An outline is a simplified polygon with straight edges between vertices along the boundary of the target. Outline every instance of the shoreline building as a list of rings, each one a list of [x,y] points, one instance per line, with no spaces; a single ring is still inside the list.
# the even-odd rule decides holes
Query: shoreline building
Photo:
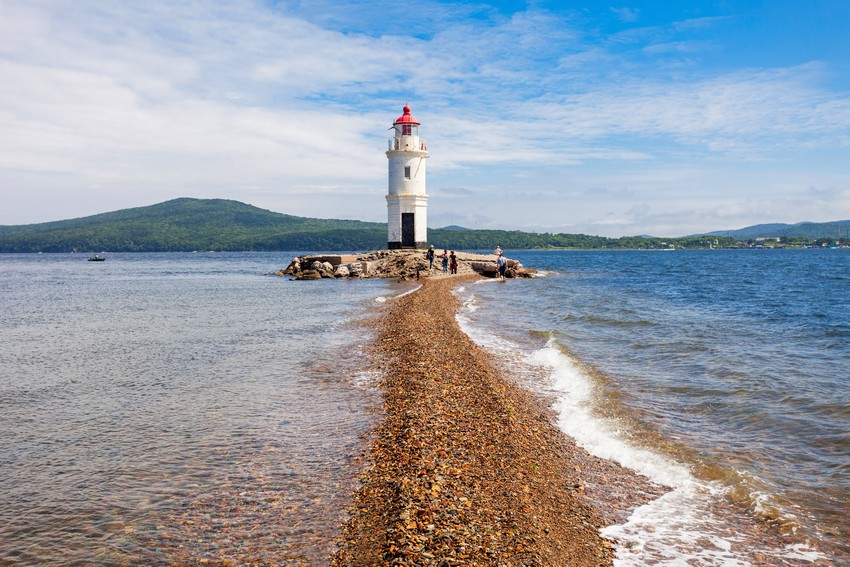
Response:
[[[411,115],[409,105],[404,105],[403,115],[395,120],[392,127],[394,135],[388,142],[388,193],[386,197],[388,210],[388,249],[427,248],[427,221],[426,160],[429,156],[425,142],[419,138],[419,122]]]

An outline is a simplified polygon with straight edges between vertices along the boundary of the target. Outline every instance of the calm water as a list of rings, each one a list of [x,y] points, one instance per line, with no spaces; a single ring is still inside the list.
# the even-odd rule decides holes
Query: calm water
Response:
[[[358,449],[372,421],[377,398],[361,347],[371,336],[358,322],[383,300],[411,289],[381,280],[298,282],[262,275],[288,264],[291,254],[113,254],[100,264],[79,255],[0,255],[0,564],[120,564],[196,563],[206,558],[224,564],[265,563],[321,565],[332,548],[347,497],[355,487]],[[542,279],[471,284],[459,293],[465,305],[458,317],[467,333],[506,361],[520,380],[555,397],[561,427],[594,453],[613,459],[672,488],[666,496],[636,511],[627,523],[605,530],[627,544],[620,549],[620,565],[651,565],[850,564],[850,381],[850,251],[843,250],[681,252],[518,252],[510,255],[548,272]],[[769,520],[812,541],[812,546],[762,542],[744,527],[751,517]]]
[[[738,531],[739,513],[772,522],[813,542],[814,546],[765,546],[758,551],[768,564],[801,564],[818,559],[835,564],[850,565],[850,281],[850,250],[519,252],[510,254],[529,266],[548,270],[543,279],[471,284],[458,293],[466,304],[459,317],[466,332],[502,357],[533,387],[556,395],[561,427],[594,453],[615,460],[674,489],[664,498],[637,511],[628,523],[605,531],[630,543],[619,550],[621,565],[748,565],[757,544]]]
[[[83,255],[0,255],[0,564],[86,564],[195,563],[203,558],[243,563],[323,564],[337,530],[345,501],[353,487],[361,436],[368,430],[376,397],[359,347],[370,335],[355,324],[378,298],[400,292],[385,280],[296,282],[262,275],[286,265],[293,254],[210,254],[110,254],[103,263],[87,262]]]

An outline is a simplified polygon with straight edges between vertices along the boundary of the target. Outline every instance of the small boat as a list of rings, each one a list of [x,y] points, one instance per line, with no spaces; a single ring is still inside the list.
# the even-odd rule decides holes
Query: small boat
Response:
[[[100,254],[95,254],[95,255],[89,258],[88,261],[105,261],[105,258],[99,255]]]

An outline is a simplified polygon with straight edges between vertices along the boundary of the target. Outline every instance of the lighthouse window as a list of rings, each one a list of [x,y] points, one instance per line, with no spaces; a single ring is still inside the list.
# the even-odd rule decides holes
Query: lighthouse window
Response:
[[[406,179],[410,179],[411,177],[411,167],[409,166],[405,166],[404,169],[404,176]]]
[[[402,135],[411,135],[412,131],[412,125],[406,124],[407,125],[402,125]]]

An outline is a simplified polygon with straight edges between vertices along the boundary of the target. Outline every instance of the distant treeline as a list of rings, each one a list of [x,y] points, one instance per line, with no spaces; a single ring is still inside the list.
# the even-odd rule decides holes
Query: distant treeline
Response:
[[[441,248],[452,248],[466,250],[478,250],[491,248],[498,245],[505,249],[654,249],[675,247],[680,248],[707,248],[711,245],[720,246],[736,246],[736,241],[730,237],[686,237],[682,238],[628,237],[613,238],[580,234],[548,233],[532,233],[517,231],[485,230],[457,230],[431,229],[429,233],[429,240]]]
[[[386,248],[387,233],[386,224],[347,220],[312,219],[276,213],[231,200],[181,198],[155,205],[112,212],[78,219],[19,226],[0,226],[0,253],[56,252],[96,252],[233,251],[327,250],[340,251],[365,251]],[[429,230],[429,241],[437,247],[464,250],[490,249],[498,245],[505,249],[634,249],[736,247],[741,244],[732,236],[719,235],[676,238],[632,237],[612,238],[579,234],[532,233],[515,231],[446,228]]]

